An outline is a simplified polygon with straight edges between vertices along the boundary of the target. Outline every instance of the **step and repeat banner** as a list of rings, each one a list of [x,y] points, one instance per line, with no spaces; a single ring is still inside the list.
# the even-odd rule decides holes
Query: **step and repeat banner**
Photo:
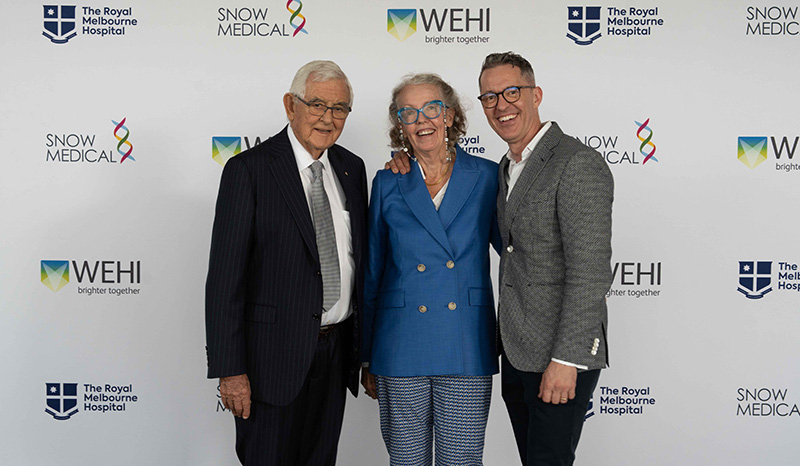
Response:
[[[0,130],[4,158],[0,175],[2,246],[0,253],[0,393],[6,405],[0,426],[4,465],[235,465],[233,417],[221,407],[216,380],[205,379],[204,287],[214,206],[221,170],[228,159],[275,134],[287,123],[281,101],[297,68],[313,59],[334,59],[351,78],[356,98],[339,143],[363,157],[371,177],[389,157],[387,110],[391,88],[408,72],[436,72],[453,85],[468,105],[469,129],[460,143],[470,153],[498,161],[506,147],[489,127],[476,98],[481,61],[487,53],[512,50],[530,59],[545,97],[539,113],[603,155],[615,177],[613,284],[608,293],[611,367],[603,372],[586,418],[577,465],[796,465],[800,459],[800,372],[796,361],[800,350],[800,221],[793,201],[800,196],[800,96],[795,83],[800,72],[800,0],[741,1],[641,0],[591,2],[455,0],[423,1],[222,0],[218,1],[93,0],[65,5],[2,0]],[[361,466],[387,464],[375,402],[363,396],[348,401],[338,463]],[[484,454],[487,466],[519,464],[497,377]]]

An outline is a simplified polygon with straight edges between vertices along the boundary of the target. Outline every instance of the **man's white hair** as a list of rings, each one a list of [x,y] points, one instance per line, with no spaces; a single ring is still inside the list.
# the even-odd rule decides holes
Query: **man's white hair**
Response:
[[[290,92],[305,99],[306,85],[310,77],[312,82],[323,82],[340,79],[345,81],[349,94],[349,105],[352,106],[353,102],[353,91],[348,78],[338,65],[332,61],[324,60],[316,60],[303,65],[297,72],[291,84]]]

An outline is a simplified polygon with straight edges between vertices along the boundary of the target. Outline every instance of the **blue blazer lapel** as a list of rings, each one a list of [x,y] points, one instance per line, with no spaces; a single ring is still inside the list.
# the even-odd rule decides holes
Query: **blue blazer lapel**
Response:
[[[452,255],[452,251],[446,233],[439,215],[434,206],[431,198],[416,162],[411,161],[411,171],[406,175],[399,177],[398,184],[400,192],[407,204],[419,221],[434,238]]]
[[[300,231],[302,237],[314,259],[318,261],[318,253],[316,245],[316,237],[311,215],[308,208],[308,204],[297,167],[297,163],[287,134],[288,126],[268,141],[273,144],[272,161],[269,166],[276,183],[279,188]]]
[[[463,207],[465,203],[474,189],[479,177],[479,172],[472,158],[467,154],[460,147],[456,146],[456,158],[448,187],[441,205],[438,211],[439,217],[444,229],[447,230],[452,222]]]

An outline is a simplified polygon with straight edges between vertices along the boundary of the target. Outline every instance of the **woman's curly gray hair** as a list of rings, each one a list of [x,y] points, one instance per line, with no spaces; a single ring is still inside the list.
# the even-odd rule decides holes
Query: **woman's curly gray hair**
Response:
[[[389,120],[391,127],[389,133],[390,147],[401,150],[404,146],[400,134],[400,123],[397,114],[398,109],[397,97],[407,86],[412,85],[430,84],[435,86],[439,89],[440,97],[448,109],[452,109],[454,115],[451,128],[446,128],[449,144],[448,150],[453,150],[456,143],[466,132],[467,122],[464,110],[457,92],[437,74],[429,73],[406,75],[401,82],[393,89],[389,109]],[[409,155],[413,155],[413,148],[406,142]]]

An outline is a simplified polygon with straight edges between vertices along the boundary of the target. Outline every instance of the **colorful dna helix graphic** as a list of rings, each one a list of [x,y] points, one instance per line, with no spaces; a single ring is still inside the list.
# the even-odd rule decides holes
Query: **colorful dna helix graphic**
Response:
[[[648,125],[650,120],[649,118],[643,123],[634,121],[639,127],[636,134],[638,138],[642,143],[639,149],[641,154],[646,157],[642,163],[644,164],[651,160],[658,162],[658,159],[654,157],[656,150],[655,144],[651,142],[653,131]],[[651,150],[648,152],[644,151],[646,146],[651,146]],[[648,133],[646,137],[641,136],[643,131],[647,131]]]
[[[119,162],[122,163],[129,158],[133,161],[135,161],[135,158],[131,156],[133,148],[132,144],[128,140],[130,133],[129,129],[125,126],[126,118],[123,118],[120,122],[112,121],[116,126],[114,130],[114,134],[115,138],[119,141],[117,145],[117,149],[118,153],[122,155],[122,159]],[[120,129],[124,130],[125,132],[124,136],[121,137],[118,133]],[[127,144],[128,148],[127,151],[123,151],[122,146]]]
[[[290,20],[290,24],[294,29],[292,37],[296,36],[299,32],[308,33],[304,28],[306,21],[305,17],[300,13],[302,9],[302,2],[299,0],[288,0],[286,6],[287,10],[292,14]],[[302,22],[298,25],[295,24],[295,18],[299,18]],[[291,7],[294,2],[298,5],[296,10]]]

